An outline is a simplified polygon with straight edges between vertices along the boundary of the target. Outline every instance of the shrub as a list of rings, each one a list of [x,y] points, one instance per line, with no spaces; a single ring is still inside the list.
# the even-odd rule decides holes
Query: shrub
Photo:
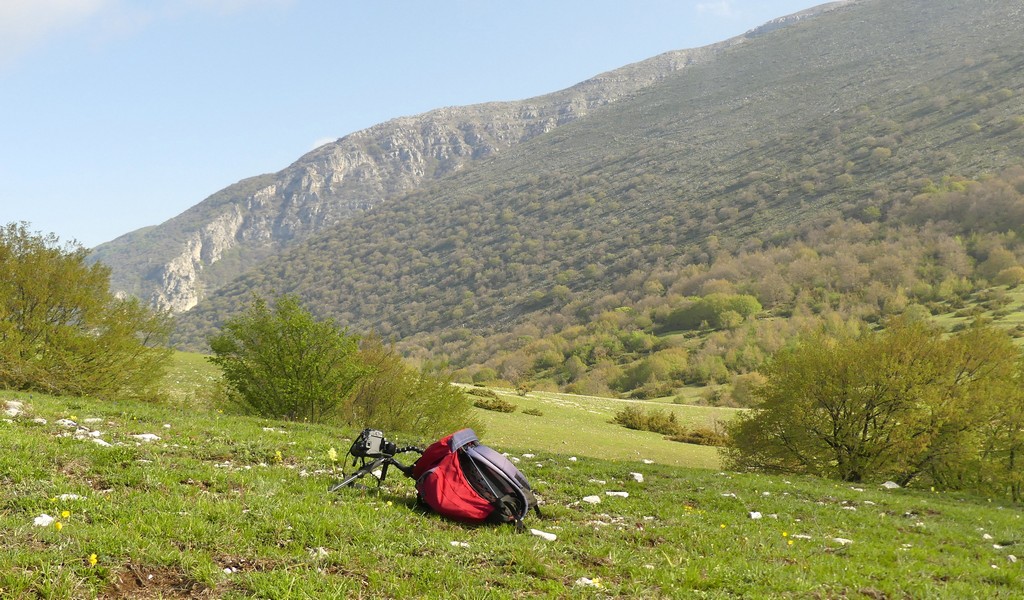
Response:
[[[359,377],[367,371],[356,359],[358,347],[356,337],[336,328],[332,321],[318,322],[300,306],[297,297],[285,296],[278,299],[274,308],[270,309],[262,298],[255,297],[246,312],[228,321],[221,332],[209,341],[214,354],[209,360],[221,368],[229,388],[231,401],[244,412],[272,418],[318,422],[328,421],[337,416],[337,409],[352,391]]]
[[[682,433],[682,429],[673,411],[656,409],[646,410],[639,406],[632,405],[626,407],[615,415],[613,422],[634,430],[649,431],[671,436]]]
[[[475,386],[465,390],[466,393],[472,396],[495,399],[498,398],[497,393],[487,388],[479,387]]]
[[[517,406],[513,403],[498,397],[492,399],[486,398],[481,398],[474,401],[473,405],[478,408],[499,412],[508,413],[516,412]]]
[[[543,416],[543,412],[538,409],[534,408],[524,409],[521,411],[523,414],[540,417]]]
[[[677,434],[668,437],[673,441],[701,445],[719,447],[724,447],[728,445],[728,437],[724,434],[710,428],[704,427],[698,427],[690,430],[684,430]]]
[[[384,345],[378,337],[370,336],[362,341],[358,356],[359,364],[365,369],[344,405],[341,416],[347,424],[359,427],[372,427],[387,432],[398,431],[422,435],[429,438],[436,438],[465,427],[470,427],[483,435],[483,425],[472,415],[470,399],[463,390],[442,377],[411,368],[402,361],[401,356],[390,347]]]
[[[170,320],[164,315],[152,312],[135,299],[118,299],[110,292],[109,269],[99,264],[86,265],[87,250],[72,244],[59,246],[57,237],[28,233],[26,225],[11,224],[0,228],[0,387],[62,395],[86,395],[104,398],[153,399],[161,394],[162,379],[170,357],[166,344],[170,329]]]

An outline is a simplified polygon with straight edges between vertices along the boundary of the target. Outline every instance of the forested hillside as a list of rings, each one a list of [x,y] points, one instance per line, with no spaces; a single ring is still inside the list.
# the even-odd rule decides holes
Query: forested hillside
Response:
[[[1019,283],[1022,173],[1014,167],[1024,161],[1024,55],[1018,41],[1024,2],[878,1],[856,2],[721,51],[714,59],[673,73],[644,91],[376,208],[260,265],[180,318],[178,342],[198,348],[221,321],[257,294],[298,293],[313,310],[358,330],[371,330],[400,341],[406,352],[475,374],[556,383],[586,391],[662,393],[684,382],[724,382],[755,367],[800,326],[823,320],[870,322],[902,311],[949,312],[989,285]]]

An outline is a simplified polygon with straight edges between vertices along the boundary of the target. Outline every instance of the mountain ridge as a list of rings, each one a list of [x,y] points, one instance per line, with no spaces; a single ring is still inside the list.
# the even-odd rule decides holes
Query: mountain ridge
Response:
[[[260,271],[247,273],[182,317],[181,339],[199,340],[252,294],[299,293],[312,307],[346,325],[398,337],[461,328],[491,332],[526,316],[577,304],[584,310],[606,292],[642,285],[651,272],[671,264],[709,264],[722,249],[762,248],[793,236],[795,231],[843,214],[865,219],[887,210],[892,196],[907,194],[949,174],[980,175],[1020,161],[1023,153],[1015,114],[1021,113],[1022,63],[1012,18],[1023,10],[1021,3],[980,2],[967,9],[950,0],[937,2],[876,0],[845,4],[844,9],[759,36],[717,54],[712,62],[691,65],[586,118],[557,128],[487,160],[329,230],[269,260]]]
[[[218,192],[165,223],[131,232],[95,248],[90,259],[110,265],[115,292],[138,295],[161,309],[185,312],[226,282],[270,256],[324,228],[463,168],[467,164],[496,154],[578,119],[654,84],[675,71],[711,60],[717,53],[773,30],[851,2],[847,0],[826,4],[785,17],[725,41],[699,48],[672,51],[600,74],[565,89],[529,99],[440,108],[417,115],[396,118],[350,134],[312,150],[281,171],[247,178]]]

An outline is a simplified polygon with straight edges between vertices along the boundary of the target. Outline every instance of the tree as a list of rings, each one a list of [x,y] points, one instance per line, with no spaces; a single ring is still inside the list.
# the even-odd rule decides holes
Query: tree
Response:
[[[100,264],[86,264],[87,250],[73,243],[61,245],[56,236],[28,232],[26,224],[10,224],[0,228],[0,386],[8,389],[31,390],[60,395],[86,395],[104,398],[132,398],[151,399],[158,396],[170,352],[166,345],[171,323],[166,315],[152,312],[134,299],[118,299],[109,290],[109,269]]]
[[[999,404],[1015,375],[1020,355],[1005,333],[980,324],[949,337],[924,322],[895,322],[881,332],[865,332],[858,336],[832,337],[820,332],[777,354],[763,371],[767,382],[755,391],[758,402],[753,411],[735,420],[729,429],[733,445],[726,458],[734,467],[814,474],[854,482],[889,479],[906,484],[922,475],[951,488],[967,484],[969,469],[980,461],[986,428],[991,424],[993,408]]]
[[[433,439],[466,427],[472,427],[479,435],[483,430],[483,424],[472,415],[472,403],[463,391],[444,378],[413,369],[403,363],[401,356],[375,336],[363,338],[358,358],[365,371],[359,379],[342,412],[346,423],[363,427],[369,426],[386,431],[399,431],[420,434]]]
[[[353,390],[359,378],[367,369],[357,361],[358,338],[335,326],[333,321],[318,322],[300,305],[297,296],[286,295],[277,299],[272,310],[261,297],[255,297],[246,312],[228,321],[221,332],[209,340],[214,355],[209,360],[222,369],[231,400],[247,412],[268,417],[323,422],[338,416],[338,409]]]

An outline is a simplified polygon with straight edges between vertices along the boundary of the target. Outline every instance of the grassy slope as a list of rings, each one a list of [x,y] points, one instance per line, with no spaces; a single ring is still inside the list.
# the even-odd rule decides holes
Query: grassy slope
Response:
[[[318,425],[288,424],[198,410],[4,393],[2,397],[26,402],[26,413],[0,424],[0,598],[141,597],[145,598],[550,597],[892,597],[1013,598],[1024,593],[1023,565],[1008,558],[1020,547],[995,548],[992,544],[1019,540],[1020,509],[984,499],[918,490],[886,490],[874,485],[859,488],[811,479],[739,474],[642,462],[628,453],[638,444],[655,460],[655,438],[617,438],[595,427],[617,404],[607,400],[573,400],[544,393],[516,401],[545,411],[543,419],[519,413],[491,416],[485,442],[514,455],[544,500],[544,518],[530,517],[527,525],[558,535],[555,541],[515,533],[508,527],[467,527],[416,509],[412,482],[395,475],[379,490],[350,489],[331,495],[325,489],[340,476],[341,464],[329,461],[329,447],[344,451],[353,432]],[[100,432],[111,448],[76,438],[55,421],[71,417]],[[180,356],[177,373],[205,373],[203,363]],[[64,528],[32,526],[42,513],[57,517]],[[601,449],[626,453],[614,460],[589,457]],[[147,443],[130,436],[152,432],[162,439]],[[600,505],[580,501],[588,494],[602,497]],[[627,491],[629,498],[606,496],[605,491]],[[60,500],[61,494],[78,494],[82,500]],[[643,483],[632,480],[632,471],[644,474]]]

